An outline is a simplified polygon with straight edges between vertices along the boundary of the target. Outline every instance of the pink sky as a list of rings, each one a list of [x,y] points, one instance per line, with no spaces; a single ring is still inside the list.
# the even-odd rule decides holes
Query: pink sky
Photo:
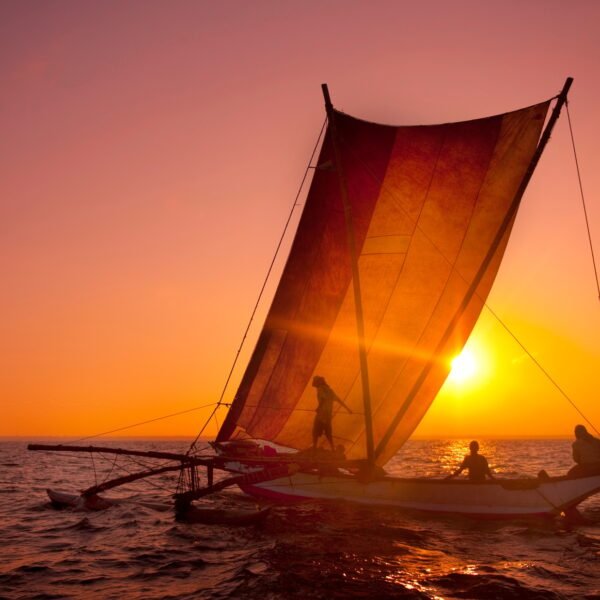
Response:
[[[567,75],[575,77],[570,104],[596,254],[600,255],[600,148],[597,140],[600,129],[600,3],[592,1],[479,2],[222,1],[38,2],[24,1],[0,4],[0,132],[0,274],[0,392],[4,411],[0,435],[89,435],[217,401],[324,118],[320,83],[328,82],[335,107],[368,120],[401,124],[432,123],[474,118],[530,105],[558,93]],[[511,243],[489,303],[592,422],[600,429],[600,312],[565,112],[525,196]],[[581,418],[535,368],[523,361],[523,350],[505,340],[501,327],[488,315],[474,332],[475,341],[498,350],[488,381],[456,391],[446,390],[416,432],[422,435],[568,434]],[[127,432],[133,435],[194,435],[205,420],[205,410]],[[243,358],[247,356],[258,333],[259,317]],[[242,373],[238,368],[228,399]]]

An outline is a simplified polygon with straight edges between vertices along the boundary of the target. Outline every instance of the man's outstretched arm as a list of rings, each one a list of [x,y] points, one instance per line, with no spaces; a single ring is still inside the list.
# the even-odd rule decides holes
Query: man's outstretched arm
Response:
[[[345,402],[338,397],[336,395],[334,399],[346,409],[349,414],[352,414],[352,410],[344,403]]]

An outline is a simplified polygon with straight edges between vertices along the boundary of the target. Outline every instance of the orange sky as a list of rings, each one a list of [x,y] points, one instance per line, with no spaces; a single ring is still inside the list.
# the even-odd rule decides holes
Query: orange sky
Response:
[[[594,1],[458,2],[243,1],[21,2],[0,4],[0,132],[0,274],[0,394],[3,416],[0,435],[85,436],[217,401],[324,118],[320,83],[328,82],[336,107],[364,119],[397,124],[433,123],[480,117],[529,105],[558,93],[567,75],[575,77],[570,103],[595,250],[600,255],[600,145],[599,3]],[[600,312],[565,112],[529,187],[489,304],[596,427],[600,428]],[[423,436],[566,435],[581,418],[486,309],[468,344],[481,364],[473,377],[461,384],[449,381],[416,433]],[[194,435],[207,416],[204,410],[125,431],[130,435]],[[256,338],[264,309],[250,335],[244,362]],[[228,399],[242,373],[237,369]]]

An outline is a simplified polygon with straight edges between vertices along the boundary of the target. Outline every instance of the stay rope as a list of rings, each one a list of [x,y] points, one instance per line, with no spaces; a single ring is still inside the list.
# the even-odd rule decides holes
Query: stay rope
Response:
[[[68,441],[70,442],[67,443],[72,444],[83,441],[122,431],[143,425],[178,416],[207,408],[213,405],[215,403],[211,403],[199,406],[166,415],[165,415],[148,420],[132,424],[115,429]]]
[[[513,332],[492,309],[486,302],[485,305],[486,308],[521,348],[552,384],[572,406],[587,423],[600,435],[600,433],[593,424],[577,406],[574,402],[549,373],[532,354],[517,337]]]
[[[598,298],[600,301],[600,285],[597,266],[596,264],[589,221],[588,216],[584,194],[578,158],[575,143],[569,108],[568,99],[565,103],[568,121],[571,140],[578,179],[582,204],[586,225],[592,261],[595,277],[596,286],[598,294]]]

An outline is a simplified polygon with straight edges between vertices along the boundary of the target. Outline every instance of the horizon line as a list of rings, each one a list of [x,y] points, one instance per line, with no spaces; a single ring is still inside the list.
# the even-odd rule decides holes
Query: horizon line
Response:
[[[433,436],[419,435],[410,437],[409,440],[420,441],[451,440],[463,440],[467,439],[490,440],[502,440],[506,439],[511,440],[548,439],[571,439],[573,434],[521,434],[509,435],[505,434],[495,435],[479,435],[465,434],[463,435]],[[187,440],[191,441],[197,438],[193,435],[169,435],[125,436],[108,436],[94,437],[95,441],[108,440]],[[71,443],[81,442],[92,442],[91,438],[84,439],[66,435],[0,435],[0,441],[12,440],[17,441],[48,439],[49,440],[70,440]],[[205,441],[213,441],[213,436],[206,437],[202,436],[197,439]]]

